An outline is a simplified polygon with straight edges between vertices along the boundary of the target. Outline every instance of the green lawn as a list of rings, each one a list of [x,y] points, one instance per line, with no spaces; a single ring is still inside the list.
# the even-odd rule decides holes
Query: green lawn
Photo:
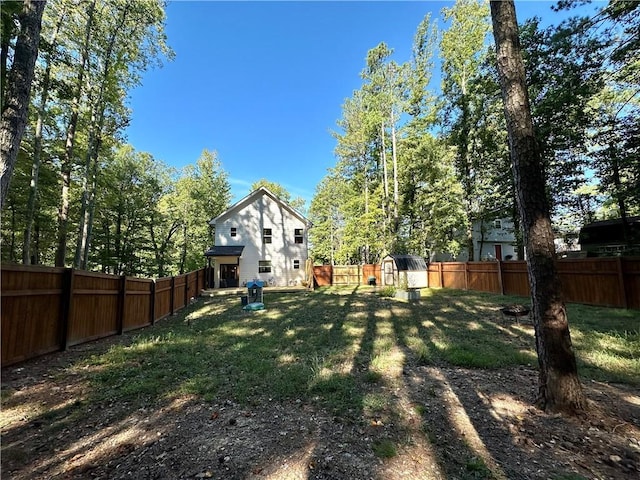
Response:
[[[107,352],[82,361],[74,367],[88,377],[93,387],[88,401],[124,401],[136,406],[191,394],[207,400],[226,398],[245,403],[287,399],[319,402],[339,414],[348,415],[350,411],[376,411],[385,409],[390,399],[365,386],[381,382],[392,385],[405,364],[442,364],[491,369],[519,365],[535,365],[537,361],[532,326],[503,318],[498,309],[503,303],[527,303],[527,299],[453,290],[425,289],[421,301],[410,303],[380,296],[372,287],[326,288],[304,293],[265,294],[266,311],[243,312],[238,297],[218,297],[201,300],[174,318],[165,319],[137,334],[129,344],[114,346]],[[578,357],[580,375],[584,378],[640,385],[640,311],[568,305],[573,343]]]

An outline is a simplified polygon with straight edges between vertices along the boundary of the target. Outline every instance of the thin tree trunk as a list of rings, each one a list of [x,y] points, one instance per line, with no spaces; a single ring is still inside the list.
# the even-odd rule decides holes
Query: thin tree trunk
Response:
[[[48,101],[51,76],[52,62],[52,55],[50,50],[46,56],[46,65],[43,77],[40,98],[40,102],[36,112],[37,117],[34,135],[34,147],[32,165],[31,179],[27,204],[26,221],[26,225],[23,242],[23,263],[27,264],[31,263],[31,240],[38,194],[39,172],[42,160],[42,147],[43,127]],[[55,49],[58,34],[66,17],[66,13],[64,9],[59,18],[50,42],[50,49]]]
[[[532,313],[534,324],[539,365],[539,375],[537,404],[545,410],[558,411],[574,414],[586,408],[586,400],[578,377],[575,357],[572,348],[566,310],[562,297],[561,283],[555,267],[555,250],[550,219],[550,210],[544,182],[541,160],[534,135],[524,69],[520,48],[514,1],[490,1],[496,47],[498,68],[502,90],[519,211],[524,231],[529,281],[531,286]]]
[[[386,234],[386,228],[388,224],[389,216],[389,206],[388,175],[386,156],[385,133],[384,120],[381,124],[381,156],[383,164],[383,190],[384,194],[383,205],[383,211],[385,214],[384,224],[385,226],[385,236]]]
[[[397,157],[397,145],[396,136],[395,121],[393,109],[391,109],[391,128],[392,150],[393,171],[394,199],[393,222],[394,234],[398,232],[399,226],[399,214],[398,212],[399,204],[398,170]]]
[[[97,180],[97,165],[100,147],[102,142],[102,131],[104,127],[106,103],[105,98],[105,92],[111,71],[111,67],[113,63],[113,53],[116,41],[128,17],[129,10],[126,6],[117,24],[113,27],[103,59],[104,63],[99,90],[92,109],[88,147],[85,156],[85,177],[83,181],[83,192],[81,202],[79,233],[76,250],[75,263],[78,268],[86,268],[89,252],[89,247],[92,225],[95,191]]]
[[[89,55],[89,45],[91,36],[96,0],[93,0],[88,9],[87,14],[87,21],[83,46],[81,63],[79,69],[74,94],[72,101],[71,115],[67,129],[67,133],[65,145],[65,153],[61,170],[62,182],[61,204],[59,212],[58,225],[58,245],[56,255],[56,266],[61,267],[65,266],[66,256],[70,201],[71,171],[74,160],[73,156],[75,141],[75,133],[79,116],[79,107]]]
[[[46,1],[24,0],[24,6],[19,16],[20,30],[16,43],[12,67],[8,75],[0,121],[0,211],[4,205],[23,134],[27,121],[30,93],[38,51],[42,17]]]

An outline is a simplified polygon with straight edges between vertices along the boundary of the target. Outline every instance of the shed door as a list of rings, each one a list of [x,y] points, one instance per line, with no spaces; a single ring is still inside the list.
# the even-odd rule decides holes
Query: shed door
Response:
[[[393,263],[393,261],[386,261],[384,264],[384,285],[394,285]]]

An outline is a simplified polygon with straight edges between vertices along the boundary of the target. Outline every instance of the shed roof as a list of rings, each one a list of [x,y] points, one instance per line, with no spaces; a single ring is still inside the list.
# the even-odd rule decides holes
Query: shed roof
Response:
[[[226,256],[241,256],[245,245],[235,245],[233,246],[213,246],[203,254],[207,257]]]
[[[426,271],[427,267],[425,259],[422,257],[414,255],[389,255],[394,261],[398,270],[401,271]]]

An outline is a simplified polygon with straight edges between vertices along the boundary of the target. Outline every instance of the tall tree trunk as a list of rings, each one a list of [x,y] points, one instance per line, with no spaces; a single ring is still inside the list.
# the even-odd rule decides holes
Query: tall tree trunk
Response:
[[[385,135],[385,131],[384,120],[381,124],[381,155],[383,166],[383,190],[384,194],[383,203],[383,211],[385,215],[384,221],[385,231],[384,233],[386,237],[389,217],[389,204],[388,173],[386,155]]]
[[[66,12],[63,10],[59,18],[50,42],[49,51],[46,55],[46,66],[42,81],[39,104],[36,110],[36,125],[34,135],[34,148],[33,153],[31,179],[27,204],[26,221],[26,225],[23,242],[23,263],[27,264],[31,263],[31,240],[38,194],[39,173],[42,160],[42,153],[43,149],[42,145],[43,129],[44,120],[46,115],[51,80],[52,58],[52,52],[56,47],[57,38],[66,16]],[[38,258],[38,253],[34,258]]]
[[[93,0],[88,9],[87,14],[87,21],[79,69],[76,81],[75,89],[72,101],[71,114],[67,128],[67,133],[65,145],[65,153],[61,170],[62,184],[61,202],[58,219],[58,243],[55,266],[62,267],[65,265],[66,255],[70,201],[71,171],[74,160],[73,156],[75,141],[75,133],[79,117],[80,102],[84,83],[84,76],[86,72],[89,55],[89,46],[92,30],[96,1],[97,0]]]
[[[20,29],[16,43],[12,66],[7,78],[7,84],[5,88],[5,97],[3,101],[0,123],[0,211],[4,205],[23,134],[26,125],[30,93],[38,51],[42,18],[46,1],[24,0],[23,9],[19,15]]]
[[[395,122],[393,107],[390,112],[391,116],[391,128],[392,150],[393,174],[393,196],[394,200],[393,219],[393,230],[394,234],[397,234],[399,227],[399,198],[398,175],[397,150],[397,144]]]
[[[364,166],[363,171],[364,192],[365,198],[365,215],[368,215],[369,211],[369,190],[367,166],[367,162],[366,155],[362,153],[363,165]],[[364,258],[364,263],[367,264],[369,263],[369,258],[370,246],[367,240],[364,247],[365,251]]]
[[[121,13],[120,19],[111,32],[103,59],[103,67],[99,90],[93,106],[89,131],[88,147],[85,156],[85,177],[83,181],[83,192],[81,202],[79,233],[76,250],[75,263],[78,268],[86,268],[89,252],[89,248],[92,225],[95,191],[97,183],[97,165],[104,127],[106,106],[105,93],[111,72],[111,67],[114,62],[113,53],[116,41],[126,22],[130,10],[125,6]]]
[[[550,218],[550,210],[545,187],[540,156],[534,135],[524,69],[520,48],[514,2],[510,0],[498,1],[490,1],[497,55],[498,70],[501,84],[519,212],[523,226],[529,279],[531,287],[532,313],[534,324],[539,365],[539,375],[537,404],[545,410],[558,411],[574,414],[586,408],[586,400],[578,377],[575,356],[573,352],[565,306],[563,301],[560,281],[555,264],[555,250]]]

